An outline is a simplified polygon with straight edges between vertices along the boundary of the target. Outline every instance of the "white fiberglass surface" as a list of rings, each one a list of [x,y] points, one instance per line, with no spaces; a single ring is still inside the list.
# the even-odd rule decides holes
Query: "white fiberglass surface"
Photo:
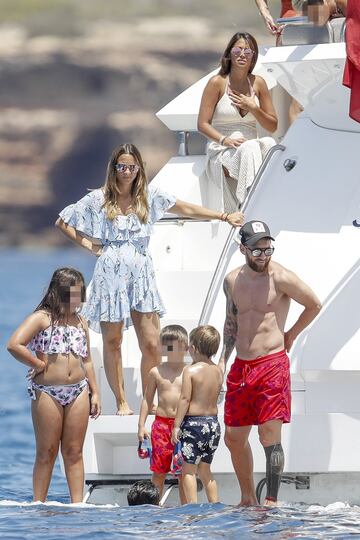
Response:
[[[360,216],[360,186],[358,180],[357,151],[359,134],[327,130],[314,125],[308,118],[302,117],[292,127],[282,142],[286,149],[274,156],[247,209],[247,219],[259,219],[267,222],[275,239],[274,259],[293,271],[314,289],[324,305],[319,316],[299,337],[290,353],[292,375],[303,380],[303,389],[293,390],[294,413],[291,424],[284,427],[283,443],[288,471],[359,471],[358,455],[360,448],[360,440],[355,434],[360,432],[360,403],[358,397],[360,378],[358,355],[360,347],[360,317],[356,300],[360,294],[359,234],[360,228],[355,226]],[[212,301],[212,309],[209,323],[221,328],[225,311],[225,299],[220,286]],[[238,247],[234,244],[233,253],[226,272],[244,263]],[[293,301],[286,327],[291,326],[300,313],[301,307]],[[288,173],[285,167],[287,160],[294,160],[294,168]],[[261,455],[255,455],[255,468],[262,466]],[[258,444],[254,435],[254,444]]]
[[[359,148],[358,134],[340,133],[319,128],[303,117],[292,127],[283,141],[286,149],[274,157],[247,209],[246,219],[260,219],[267,222],[276,240],[274,259],[292,269],[315,290],[324,304],[324,308],[318,319],[302,335],[292,354],[294,367],[300,359],[303,370],[315,365],[320,369],[353,369],[355,360],[349,349],[352,340],[351,350],[359,350],[359,335],[360,316],[351,301],[360,294],[359,251],[359,228],[353,226],[353,220],[360,215],[360,186],[358,181],[356,148]],[[222,291],[215,300],[210,322],[218,326],[223,319],[224,303]],[[242,264],[242,258],[236,246],[228,270]],[[299,313],[299,308],[295,304],[290,311],[289,326]],[[286,171],[284,164],[288,158],[297,162],[291,172]],[[321,354],[314,359],[311,349],[319,351],[320,343],[326,336],[326,345],[321,345]]]
[[[157,117],[172,131],[197,131],[197,119],[202,93],[210,77],[218,74],[219,68],[215,68],[211,73],[206,75],[201,79],[195,83],[170,102],[157,113]],[[263,77],[266,81],[270,90],[275,84],[273,77],[263,68],[262,63],[263,55],[259,54],[258,62],[254,70],[254,73]]]

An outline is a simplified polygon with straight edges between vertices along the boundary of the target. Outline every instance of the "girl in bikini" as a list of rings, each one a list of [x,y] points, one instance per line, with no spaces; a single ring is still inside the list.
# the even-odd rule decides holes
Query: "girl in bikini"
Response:
[[[34,500],[45,502],[54,466],[60,444],[71,499],[73,503],[83,501],[84,472],[82,450],[89,417],[98,418],[101,408],[93,365],[91,361],[87,323],[78,313],[81,304],[85,299],[86,290],[83,275],[73,268],[61,268],[54,272],[46,294],[35,310],[17,329],[9,340],[8,350],[16,359],[29,367],[29,394],[32,400],[31,409],[36,442],[36,458],[33,471],[33,490]]]

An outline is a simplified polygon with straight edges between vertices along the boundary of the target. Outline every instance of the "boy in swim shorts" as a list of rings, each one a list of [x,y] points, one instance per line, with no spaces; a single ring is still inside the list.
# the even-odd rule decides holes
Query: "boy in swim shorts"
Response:
[[[162,498],[165,479],[171,468],[175,445],[171,442],[171,438],[175,415],[181,389],[183,371],[185,367],[184,358],[188,348],[188,338],[187,331],[180,325],[170,325],[163,328],[160,335],[160,339],[163,356],[167,357],[167,361],[151,369],[148,382],[140,410],[138,430],[138,438],[141,442],[146,438],[150,437],[145,427],[146,420],[152,408],[153,400],[157,391],[158,403],[155,419],[152,425],[151,433],[152,456],[150,469],[153,473],[152,481],[159,490]],[[181,504],[185,503],[181,476],[179,476],[179,493]]]
[[[183,486],[187,503],[197,503],[197,493],[196,474],[198,474],[204,486],[209,503],[218,502],[217,486],[211,472],[211,464],[220,440],[220,427],[217,416],[217,403],[223,380],[223,369],[212,361],[211,357],[216,354],[220,341],[220,336],[217,330],[211,326],[200,326],[190,332],[190,344],[189,351],[194,363],[184,369],[181,393],[174,424],[172,439],[173,444],[180,440],[182,446],[183,464],[182,468]]]

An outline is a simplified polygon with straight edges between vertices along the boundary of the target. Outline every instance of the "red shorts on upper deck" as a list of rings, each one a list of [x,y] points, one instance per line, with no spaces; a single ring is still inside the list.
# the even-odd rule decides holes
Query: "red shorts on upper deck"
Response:
[[[280,419],[285,423],[290,422],[291,412],[291,394],[290,383],[289,360],[285,350],[251,360],[243,360],[236,358],[227,377],[227,387],[224,416],[225,425],[235,427],[262,424],[270,420]]]
[[[286,18],[293,17],[298,15],[297,11],[294,10],[292,4],[292,0],[282,0],[281,3],[281,10],[280,17],[282,18]]]

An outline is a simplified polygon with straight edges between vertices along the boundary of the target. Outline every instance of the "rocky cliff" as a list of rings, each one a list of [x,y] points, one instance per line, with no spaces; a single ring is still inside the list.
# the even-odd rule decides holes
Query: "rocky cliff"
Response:
[[[31,35],[23,26],[3,25],[0,31],[0,245],[39,244],[55,244],[65,241],[52,226],[59,210],[82,196],[87,189],[102,185],[108,158],[113,148],[121,142],[132,141],[142,150],[150,179],[177,151],[176,137],[167,130],[155,116],[155,112],[186,88],[216,66],[221,52],[233,31],[225,28],[215,34],[207,19],[179,17],[173,18],[137,18],[132,24],[107,21],[93,21],[85,26],[77,36],[63,36]]]

